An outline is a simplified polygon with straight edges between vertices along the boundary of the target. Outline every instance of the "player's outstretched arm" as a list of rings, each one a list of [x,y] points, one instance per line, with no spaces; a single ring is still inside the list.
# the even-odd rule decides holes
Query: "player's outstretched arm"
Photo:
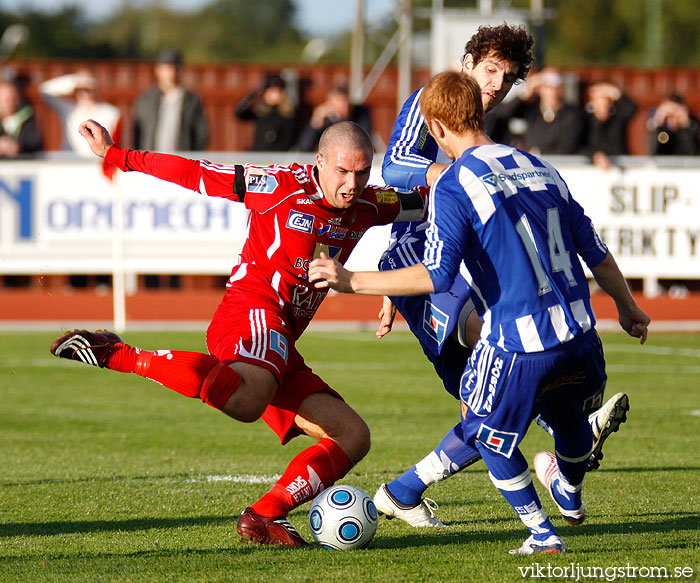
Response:
[[[102,125],[91,119],[82,123],[79,128],[79,133],[87,142],[94,154],[101,158],[104,158],[109,148],[114,143],[108,131]]]
[[[604,260],[592,269],[595,280],[606,293],[612,297],[616,305],[621,327],[631,336],[639,339],[642,345],[647,339],[647,331],[650,320],[649,316],[637,305],[621,272],[612,254],[609,251]]]
[[[93,153],[118,167],[122,171],[138,171],[181,186],[190,190],[200,192],[204,172],[199,161],[193,160],[170,154],[165,154],[116,148],[111,148],[114,144],[109,132],[101,125],[93,120],[87,120],[80,125],[79,132],[88,143]],[[206,174],[205,180],[207,184],[206,193],[211,196],[219,196],[231,198],[234,194],[235,173],[229,171],[221,173],[214,170]]]
[[[405,268],[380,272],[352,272],[346,269],[338,262],[329,258],[322,252],[321,257],[311,262],[309,269],[309,280],[317,289],[326,289],[331,288],[340,292],[370,295],[393,295],[398,296],[427,294],[434,291],[433,283],[425,266],[421,263]]]

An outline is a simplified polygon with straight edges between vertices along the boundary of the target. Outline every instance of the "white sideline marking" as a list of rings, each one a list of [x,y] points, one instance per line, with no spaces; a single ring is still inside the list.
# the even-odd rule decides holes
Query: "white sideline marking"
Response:
[[[693,410],[695,411],[690,411],[690,413],[691,415],[700,416],[700,410]]]
[[[604,344],[604,351],[609,352],[620,352],[646,354],[680,356],[684,356],[700,358],[700,350],[674,347],[652,346],[629,345],[617,344]]]
[[[229,482],[253,484],[264,483],[274,483],[280,479],[280,475],[264,476],[245,474],[240,475],[208,475],[188,480],[190,482],[197,482],[201,481],[214,482]]]

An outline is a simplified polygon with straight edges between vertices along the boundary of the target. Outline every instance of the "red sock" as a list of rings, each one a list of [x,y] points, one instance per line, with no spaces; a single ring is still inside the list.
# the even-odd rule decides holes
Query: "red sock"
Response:
[[[198,352],[161,350],[153,352],[140,349],[122,343],[117,345],[107,363],[107,368],[122,372],[132,372],[157,382],[189,398],[199,398],[204,402],[218,409],[222,409],[241,382],[241,377],[230,367],[222,363],[213,356]]]
[[[253,510],[259,514],[270,517],[287,516],[289,511],[312,499],[323,490],[331,486],[337,480],[345,476],[352,466],[348,457],[336,442],[329,438],[325,438],[314,445],[302,451],[291,461],[282,477],[261,499],[252,505]]]

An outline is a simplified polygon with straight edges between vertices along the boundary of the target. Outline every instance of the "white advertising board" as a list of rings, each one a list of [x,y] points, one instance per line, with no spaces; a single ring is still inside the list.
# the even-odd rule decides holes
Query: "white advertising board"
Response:
[[[30,162],[0,166],[0,273],[109,273],[115,234],[123,233],[124,270],[136,273],[229,273],[245,237],[246,213],[243,205],[199,194],[138,173],[120,174],[113,184],[102,176],[99,165],[74,163],[69,164]],[[122,208],[122,229],[118,229],[117,212]]]
[[[653,295],[655,291],[655,284],[658,279],[700,279],[700,167],[659,167],[651,164],[604,172],[588,166],[557,165],[575,198],[584,208],[593,221],[597,230],[615,257],[623,272],[629,278],[642,278],[645,282],[645,291]]]
[[[99,165],[92,162],[21,161],[0,163],[0,274],[107,273],[113,271],[115,238],[123,254],[123,269],[128,273],[229,274],[245,237],[246,212],[243,205],[198,194],[138,173],[121,174],[113,184],[102,176]],[[577,200],[583,205],[628,278],[643,278],[651,294],[657,278],[700,279],[700,166],[657,167],[650,158],[649,163],[603,172],[576,159],[558,158],[555,163]],[[388,228],[370,229],[348,264],[353,269],[373,269],[388,239]],[[378,164],[373,170],[372,182],[381,182]],[[123,209],[123,229],[117,220],[119,207]]]

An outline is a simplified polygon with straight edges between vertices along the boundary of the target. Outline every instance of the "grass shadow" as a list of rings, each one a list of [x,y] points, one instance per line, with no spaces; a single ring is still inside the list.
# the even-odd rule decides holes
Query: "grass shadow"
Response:
[[[198,517],[162,518],[142,518],[122,520],[68,521],[59,521],[40,523],[10,523],[0,524],[0,537],[25,536],[47,536],[63,534],[71,534],[124,531],[137,531],[188,527],[193,526],[213,526],[225,523],[235,524],[237,516],[228,517],[216,516],[202,516]]]

